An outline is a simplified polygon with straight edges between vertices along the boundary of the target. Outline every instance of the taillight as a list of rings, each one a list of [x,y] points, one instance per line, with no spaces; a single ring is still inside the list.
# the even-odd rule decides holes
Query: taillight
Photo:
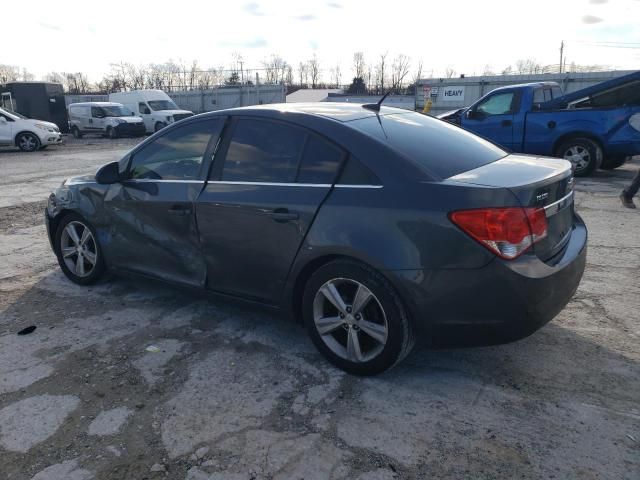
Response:
[[[449,214],[451,221],[491,251],[501,257],[509,260],[514,259],[526,251],[530,246],[547,236],[547,223],[544,208],[530,208],[510,207],[508,208],[488,208],[456,211]]]

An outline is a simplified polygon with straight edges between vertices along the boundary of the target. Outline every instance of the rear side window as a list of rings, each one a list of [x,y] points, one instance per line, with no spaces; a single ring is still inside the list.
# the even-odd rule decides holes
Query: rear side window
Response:
[[[344,156],[344,152],[336,146],[335,146],[313,134],[309,134],[305,146],[296,182],[300,183],[319,184],[332,184],[334,180],[341,162]]]
[[[279,183],[290,183],[295,181],[301,156],[307,135],[304,131],[281,123],[249,119],[241,119],[237,121],[227,152],[222,173],[222,181],[274,182]]]
[[[376,175],[352,155],[347,161],[338,181],[339,184],[354,185],[381,185],[381,182]]]
[[[145,146],[133,156],[130,169],[130,179],[179,180],[191,180],[198,179],[203,158],[210,141],[217,141],[223,124],[223,119],[218,118],[192,123],[173,129]]]
[[[506,156],[507,152],[495,145],[473,134],[442,120],[417,113],[410,112],[403,114],[382,115],[349,122],[351,126],[389,146],[409,161],[423,169],[428,175],[443,178],[447,178],[479,167],[495,161]]]

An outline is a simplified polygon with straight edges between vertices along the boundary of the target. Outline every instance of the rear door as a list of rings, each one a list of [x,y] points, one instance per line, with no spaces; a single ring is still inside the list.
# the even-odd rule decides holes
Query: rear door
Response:
[[[104,202],[111,227],[109,241],[103,242],[106,255],[114,266],[168,280],[203,287],[206,271],[199,244],[194,209],[194,202],[204,186],[205,170],[223,125],[224,118],[216,117],[201,120],[170,129],[164,134],[145,144],[133,153],[125,175],[128,179],[110,186]]]
[[[340,148],[308,131],[293,125],[259,118],[240,117],[231,121],[226,137],[217,153],[210,179],[196,203],[196,217],[207,268],[207,285],[210,290],[272,304],[278,303],[290,267],[319,207],[331,189],[345,153]]]
[[[101,132],[104,130],[105,119],[105,115],[103,110],[101,107],[93,106],[90,109],[87,129],[88,131]]]
[[[514,138],[514,129],[515,113],[518,112],[520,103],[520,92],[516,91],[501,91],[487,97],[482,101],[477,104],[468,112],[466,117],[463,121],[463,126],[469,130],[506,148],[511,150],[515,149],[519,141]]]

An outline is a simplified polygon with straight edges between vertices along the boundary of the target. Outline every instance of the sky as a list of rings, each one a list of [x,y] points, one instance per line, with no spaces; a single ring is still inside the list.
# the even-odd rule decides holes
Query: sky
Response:
[[[340,64],[344,83],[348,83],[352,73],[352,55],[357,51],[364,52],[367,63],[375,64],[380,54],[388,53],[388,60],[399,54],[410,56],[412,69],[422,59],[424,77],[443,75],[448,67],[467,75],[480,74],[487,68],[499,72],[519,59],[532,58],[544,65],[558,63],[560,42],[564,40],[567,63],[607,65],[616,68],[634,69],[640,67],[640,0],[445,0],[435,1],[317,0],[234,0],[216,1],[110,0],[106,2],[64,0],[52,7],[50,0],[20,0],[20,11],[30,14],[10,16],[3,24],[0,63],[24,67],[39,78],[49,72],[85,72],[91,81],[97,81],[109,70],[110,64],[122,61],[137,64],[160,63],[171,60],[190,64],[194,59],[203,67],[229,66],[234,53],[240,53],[247,68],[259,68],[263,60],[276,53],[294,66],[317,55],[325,81],[330,79],[330,70]]]

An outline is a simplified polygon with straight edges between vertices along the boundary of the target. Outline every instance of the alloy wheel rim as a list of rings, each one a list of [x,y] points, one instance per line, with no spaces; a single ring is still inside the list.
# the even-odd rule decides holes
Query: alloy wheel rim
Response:
[[[591,159],[591,155],[587,149],[579,145],[575,145],[567,149],[564,155],[565,159],[570,161],[574,166],[575,170],[577,171],[585,169],[588,165]]]
[[[95,268],[98,256],[96,242],[90,229],[82,223],[77,221],[72,221],[67,224],[62,232],[61,241],[61,254],[67,268],[78,277],[86,277],[90,275]]]
[[[318,289],[313,302],[313,315],[315,327],[325,345],[335,354],[341,358],[356,363],[363,363],[371,360],[379,355],[383,350],[388,340],[388,324],[385,312],[376,296],[363,284],[355,280],[344,278],[336,278],[328,281]]]
[[[27,150],[31,150],[35,148],[35,140],[29,135],[23,135],[20,139],[20,145],[23,149]]]

